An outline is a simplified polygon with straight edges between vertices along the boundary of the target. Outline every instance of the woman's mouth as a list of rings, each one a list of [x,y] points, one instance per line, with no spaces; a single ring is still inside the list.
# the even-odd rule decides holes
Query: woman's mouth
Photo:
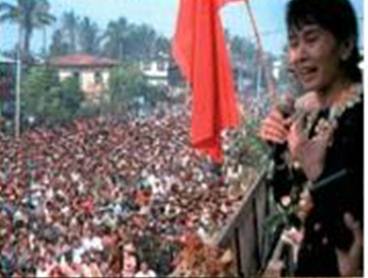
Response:
[[[303,83],[307,83],[311,81],[315,78],[317,72],[317,68],[315,67],[304,67],[299,70],[299,76],[301,80]]]

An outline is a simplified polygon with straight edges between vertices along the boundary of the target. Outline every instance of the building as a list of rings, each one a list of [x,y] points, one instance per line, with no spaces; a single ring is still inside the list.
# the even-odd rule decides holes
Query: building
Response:
[[[16,61],[10,58],[6,57],[2,55],[0,55],[0,64],[15,64],[16,62]]]
[[[251,90],[251,87],[253,83],[251,76],[252,75],[250,69],[249,65],[245,65],[245,64],[239,61],[233,61],[232,64],[232,70],[235,89],[239,94],[243,94],[247,91]]]
[[[80,81],[80,88],[85,93],[86,101],[97,102],[101,99],[103,94],[108,88],[110,74],[110,70],[114,67],[118,66],[119,62],[108,58],[104,58],[82,53],[83,54],[75,54],[52,58],[49,64],[57,69],[60,81],[64,80],[69,77],[77,77]]]
[[[158,58],[153,60],[141,62],[140,65],[140,69],[144,75],[147,79],[149,84],[155,86],[168,86],[169,84],[169,59],[165,57],[160,57]]]

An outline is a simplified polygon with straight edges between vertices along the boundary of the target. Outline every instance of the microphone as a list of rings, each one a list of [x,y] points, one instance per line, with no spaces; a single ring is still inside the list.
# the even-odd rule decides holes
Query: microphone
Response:
[[[285,119],[295,114],[295,99],[292,95],[288,94],[283,94],[279,99],[277,105],[276,103],[276,108],[282,115]],[[287,147],[287,143],[280,144],[274,143],[269,143],[271,149],[270,153],[270,157],[273,159],[276,164],[278,164],[282,163],[282,161],[281,154],[285,151]]]
[[[284,118],[285,118],[289,117],[295,113],[295,99],[292,95],[288,94],[283,94],[280,98],[276,106],[277,108],[281,113]]]

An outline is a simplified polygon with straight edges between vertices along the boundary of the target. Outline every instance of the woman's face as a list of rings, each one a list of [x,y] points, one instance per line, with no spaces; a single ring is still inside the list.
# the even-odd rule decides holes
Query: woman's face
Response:
[[[340,65],[340,47],[332,33],[322,28],[316,24],[312,24],[306,25],[299,29],[292,29],[289,33],[289,43],[288,56],[290,65],[296,77],[301,83],[305,91],[312,91],[323,92],[332,86],[338,79],[342,77],[342,71]]]

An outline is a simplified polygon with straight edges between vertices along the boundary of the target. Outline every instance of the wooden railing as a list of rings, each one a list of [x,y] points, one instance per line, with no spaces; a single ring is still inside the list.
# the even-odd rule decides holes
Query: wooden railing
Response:
[[[235,271],[239,277],[252,277],[261,275],[267,264],[276,241],[277,233],[270,235],[266,230],[264,225],[267,218],[273,210],[270,203],[268,188],[266,180],[266,172],[264,169],[253,184],[249,188],[245,194],[240,207],[230,219],[228,223],[220,232],[213,242],[216,246],[224,248],[231,248],[235,257]]]

